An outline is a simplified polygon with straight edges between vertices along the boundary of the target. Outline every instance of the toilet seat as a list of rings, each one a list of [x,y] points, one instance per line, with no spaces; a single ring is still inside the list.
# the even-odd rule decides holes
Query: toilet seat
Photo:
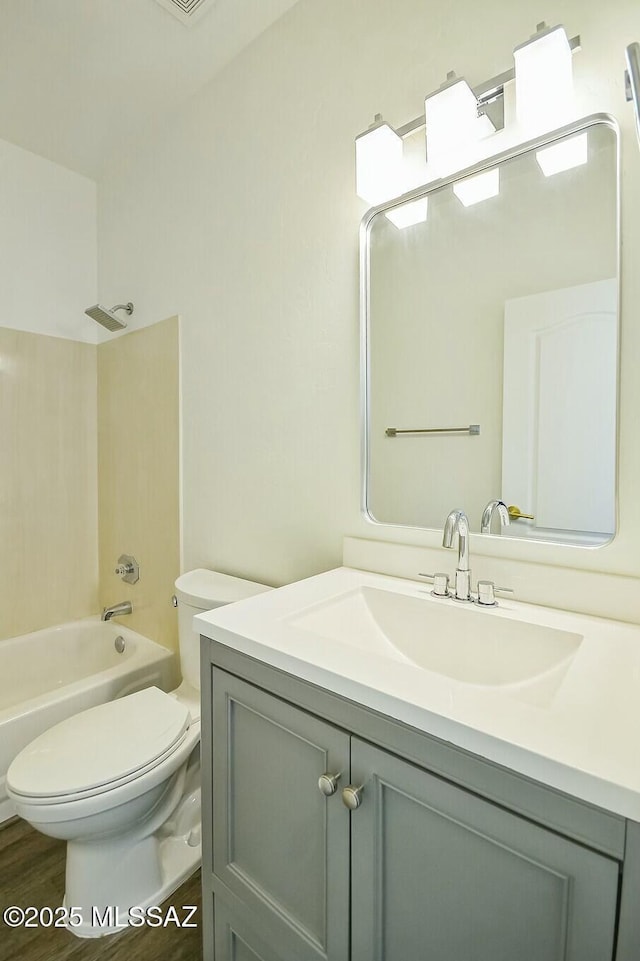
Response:
[[[14,794],[28,799],[32,805],[49,805],[89,797],[113,790],[153,770],[178,750],[187,737],[191,722],[190,710],[178,700],[153,687],[87,710],[56,725],[37,738],[16,756],[7,773],[7,785]]]

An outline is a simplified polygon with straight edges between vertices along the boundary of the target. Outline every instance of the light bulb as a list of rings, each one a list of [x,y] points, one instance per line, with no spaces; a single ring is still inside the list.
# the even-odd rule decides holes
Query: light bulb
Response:
[[[402,193],[402,139],[387,123],[381,122],[356,138],[356,193],[364,200],[373,206],[383,203]]]

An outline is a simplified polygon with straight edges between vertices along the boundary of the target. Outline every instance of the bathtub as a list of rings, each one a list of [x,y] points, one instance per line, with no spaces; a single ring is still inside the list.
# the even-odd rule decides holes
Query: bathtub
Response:
[[[11,761],[24,746],[49,727],[82,710],[153,685],[168,691],[179,684],[179,671],[176,655],[156,643],[118,623],[102,621],[97,616],[0,641],[0,823],[15,813],[6,793],[6,774]],[[117,637],[124,639],[124,649],[120,654],[116,648]]]

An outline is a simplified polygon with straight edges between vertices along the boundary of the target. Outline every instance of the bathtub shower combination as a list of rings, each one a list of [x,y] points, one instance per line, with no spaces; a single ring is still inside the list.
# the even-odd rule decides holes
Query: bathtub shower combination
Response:
[[[182,575],[175,581],[181,678],[153,680],[148,664],[118,679],[100,704],[75,703],[63,720],[48,717],[39,728],[21,731],[21,743],[14,739],[5,788],[17,814],[43,834],[67,841],[64,903],[78,908],[83,919],[69,928],[78,937],[99,937],[118,931],[131,908],[141,909],[162,903],[201,863],[200,743],[200,638],[193,628],[194,614],[269,590],[267,586],[199,568]],[[127,647],[144,641],[118,625],[93,623],[99,629],[110,629],[107,666],[118,659],[116,636],[121,633]],[[95,911],[117,910],[118,924],[106,926],[93,918]],[[57,654],[50,652],[51,636],[45,647],[44,675],[57,669]],[[71,658],[72,668],[86,673],[82,654]],[[78,646],[83,652],[91,647],[83,636]],[[104,676],[117,669],[107,667]]]
[[[100,621],[97,616],[1,641],[0,644],[0,822],[12,816],[16,810],[6,793],[6,773],[13,758],[36,737],[56,724],[86,709],[152,686],[169,691],[179,682],[175,655],[165,648],[118,623]]]

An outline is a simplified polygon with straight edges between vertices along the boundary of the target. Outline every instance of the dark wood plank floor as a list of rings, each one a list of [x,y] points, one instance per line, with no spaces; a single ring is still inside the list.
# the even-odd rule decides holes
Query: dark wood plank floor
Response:
[[[165,928],[140,927],[99,939],[79,939],[62,928],[10,928],[0,918],[0,958],[4,961],[165,961],[202,961],[200,921],[201,893],[199,872],[180,887],[165,904],[180,908],[184,905],[198,905],[198,913],[190,920],[198,922],[198,928],[179,928],[172,924]],[[64,890],[65,843],[41,835],[22,821],[16,820],[0,828],[0,914],[10,905],[56,908],[61,904]],[[184,912],[177,910],[178,916],[184,917]]]

